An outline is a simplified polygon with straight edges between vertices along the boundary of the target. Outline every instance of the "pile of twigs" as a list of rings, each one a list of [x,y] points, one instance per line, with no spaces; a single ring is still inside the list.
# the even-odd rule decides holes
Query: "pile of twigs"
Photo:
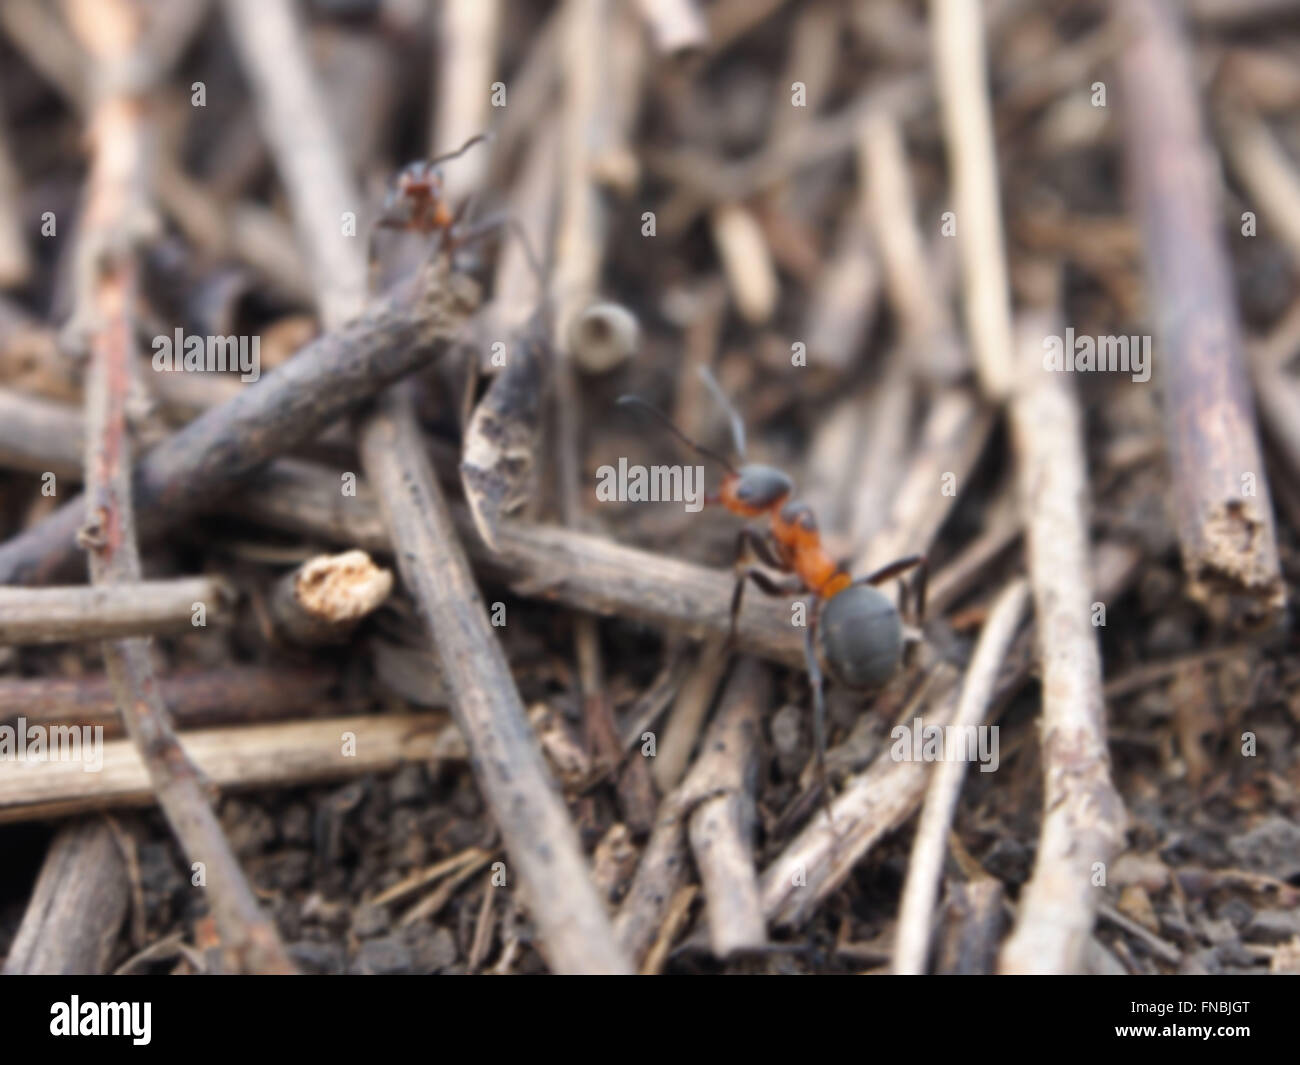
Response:
[[[99,760],[0,759],[0,821],[55,825],[36,880],[10,875],[5,971],[375,969],[361,942],[388,926],[387,907],[419,894],[400,927],[456,927],[449,954],[414,969],[628,973],[679,968],[1047,972],[1300,968],[1300,931],[1243,932],[1232,964],[1209,928],[1227,896],[1295,901],[1288,858],[1171,856],[1199,795],[1250,792],[1220,829],[1229,838],[1296,816],[1299,665],[1285,635],[1285,573],[1300,526],[1300,382],[1287,365],[1300,343],[1300,316],[1283,284],[1300,256],[1298,22],[1271,33],[1276,4],[886,2],[743,0],[445,0],[435,14],[401,3],[295,5],[287,0],[14,0],[0,8],[0,535],[0,721],[24,736],[100,727]],[[831,689],[830,791],[821,811],[800,627],[786,599],[749,596],[731,635],[733,517],[597,498],[597,466],[677,461],[674,442],[614,407],[620,392],[646,394],[691,435],[713,441],[720,426],[696,368],[709,367],[750,418],[756,454],[791,470],[831,552],[862,574],[914,553],[932,565],[926,645],[872,696]],[[345,889],[328,874],[279,888],[245,852],[231,790],[274,811],[291,788],[333,824],[337,781],[394,782],[412,765],[475,783],[485,817],[387,857]],[[983,730],[1005,719],[1000,773],[965,782],[962,762],[899,756],[890,725]],[[1054,372],[1043,352],[1076,336],[1155,335],[1154,374]],[[156,804],[184,857],[184,915],[149,908],[140,849],[159,835]],[[157,356],[180,337],[256,336],[258,365],[225,372]],[[337,904],[353,913],[346,936],[339,964],[321,964],[302,928]],[[1151,741],[1107,735],[1108,709],[1136,707],[1157,700]],[[1259,764],[1238,757],[1247,710],[1282,750]],[[1216,707],[1204,688],[1239,666],[1251,684]],[[416,821],[457,794],[439,783],[416,802]],[[467,146],[437,169],[402,164]],[[337,864],[338,846],[315,840],[313,861]],[[1220,187],[1219,148],[1235,184]]]

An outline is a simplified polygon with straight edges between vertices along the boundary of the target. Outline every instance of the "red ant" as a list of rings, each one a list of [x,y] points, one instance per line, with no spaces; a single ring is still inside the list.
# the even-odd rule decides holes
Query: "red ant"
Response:
[[[528,265],[543,292],[546,288],[544,272],[527,234],[517,220],[508,214],[497,214],[478,221],[465,230],[458,228],[473,198],[469,196],[454,212],[445,198],[443,173],[437,165],[458,158],[477,144],[492,142],[492,133],[479,133],[470,138],[457,149],[429,160],[418,160],[407,164],[397,174],[371,231],[370,261],[375,262],[375,235],[379,229],[392,229],[411,234],[440,237],[437,246],[451,254],[503,227],[510,228],[520,239]]]
[[[465,207],[453,212],[444,197],[444,179],[439,164],[458,158],[475,145],[492,139],[489,134],[483,133],[472,137],[455,150],[429,160],[418,160],[408,164],[399,171],[388,193],[375,226],[379,228],[392,228],[427,235],[440,233],[449,238]]]
[[[927,565],[924,554],[908,555],[856,580],[824,550],[811,506],[792,499],[794,487],[789,475],[771,466],[747,463],[736,468],[724,457],[690,439],[660,411],[637,396],[621,396],[619,405],[636,405],[650,412],[684,443],[726,470],[718,493],[705,498],[746,519],[768,518],[765,531],[746,526],[738,532],[736,543],[737,577],[730,608],[730,637],[733,644],[746,581],[752,581],[767,594],[780,597],[811,592],[813,615],[804,631],[804,650],[813,698],[817,777],[833,828],[825,760],[825,710],[822,659],[830,676],[851,690],[878,690],[893,676],[901,663],[906,635],[899,607],[875,586],[915,569],[916,626],[923,624]],[[741,417],[707,369],[701,367],[700,376],[728,417],[735,453],[744,462],[745,434]],[[783,580],[775,580],[764,570],[749,563],[750,550],[770,569],[789,575]],[[908,587],[900,581],[900,604],[906,609]]]

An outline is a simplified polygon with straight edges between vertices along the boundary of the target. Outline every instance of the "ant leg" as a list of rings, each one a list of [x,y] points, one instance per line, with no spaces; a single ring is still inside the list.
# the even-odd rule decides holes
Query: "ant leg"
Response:
[[[378,240],[377,242],[378,230],[387,229],[401,230],[406,228],[406,222],[390,216],[381,216],[372,224],[367,245],[367,265],[369,269],[376,266],[377,262]]]
[[[783,581],[775,581],[762,569],[752,566],[747,566],[738,572],[732,598],[730,614],[729,643],[734,644],[737,632],[737,624],[742,602],[746,582],[751,580],[767,594],[774,597],[781,597],[796,594],[803,589],[802,583],[796,576],[792,576]]]
[[[893,577],[904,573],[918,566],[926,566],[926,556],[922,554],[913,554],[897,560],[860,578],[856,579],[853,584],[861,584],[878,585]]]
[[[736,542],[736,562],[741,561],[745,556],[745,549],[749,548],[765,566],[778,570],[785,568],[770,532],[764,535],[752,528],[746,527],[738,532]]]
[[[928,579],[928,563],[924,554],[917,566],[913,587],[914,599],[914,622],[917,627],[924,626],[926,615],[926,602]]]
[[[479,198],[479,190],[473,190],[466,195],[455,209],[452,215],[452,220],[448,228],[454,233],[466,218],[472,214],[472,210]]]
[[[546,287],[546,278],[541,262],[534,249],[528,232],[514,215],[505,210],[488,216],[475,222],[459,233],[449,234],[449,247],[452,251],[484,238],[501,229],[509,229],[520,242],[523,248],[526,260],[539,286],[544,292]]]
[[[821,601],[819,598],[814,607],[813,616],[804,633],[804,649],[813,700],[813,722],[816,774],[830,828],[834,835],[835,825],[831,803],[832,795],[826,769],[826,710],[824,694],[824,682],[816,651],[816,629],[820,614]]]
[[[915,596],[915,625],[920,626],[924,624],[928,573],[927,555],[915,554],[904,557],[854,581],[854,584],[878,585],[891,578],[913,569],[917,570],[913,589]],[[904,598],[900,596],[900,605],[904,602]]]
[[[753,529],[746,526],[738,532],[735,544],[735,559],[733,565],[738,567],[747,562],[750,550],[767,566],[779,570],[784,568],[769,534],[766,538]],[[737,580],[733,593],[730,615],[730,641],[734,643],[737,621],[743,596],[746,577],[752,568],[747,566],[737,572]],[[766,579],[766,575],[755,569],[753,579],[770,594],[777,595],[783,593],[771,590],[760,583],[759,577]]]

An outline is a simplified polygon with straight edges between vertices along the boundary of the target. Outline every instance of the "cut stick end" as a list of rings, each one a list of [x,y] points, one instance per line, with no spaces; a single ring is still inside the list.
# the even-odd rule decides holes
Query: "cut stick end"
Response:
[[[1231,499],[1210,508],[1202,524],[1202,541],[1195,555],[1186,559],[1189,596],[1204,605],[1217,619],[1250,626],[1268,626],[1280,618],[1286,606],[1285,587],[1278,568],[1271,523],[1254,500]]]
[[[378,567],[364,551],[353,550],[336,555],[316,557],[303,565],[294,576],[294,591],[297,602],[307,614],[319,621],[342,625],[354,623],[375,610],[386,600],[392,589],[393,579],[391,571]]]

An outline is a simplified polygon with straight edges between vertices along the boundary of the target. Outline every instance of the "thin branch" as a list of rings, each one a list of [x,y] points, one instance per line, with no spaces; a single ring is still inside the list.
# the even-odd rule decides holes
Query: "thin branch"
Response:
[[[767,691],[764,671],[752,662],[737,668],[728,683],[722,702],[700,753],[684,780],[660,805],[656,825],[642,853],[635,877],[614,922],[620,946],[637,961],[643,960],[669,916],[671,899],[685,884],[687,873],[687,826],[692,814],[707,800],[736,794],[735,778],[736,754],[731,748],[750,743],[749,733],[766,707]],[[742,871],[745,863],[739,857],[743,836],[739,824],[733,824],[731,839],[737,848],[737,863],[725,873],[716,864],[711,870],[715,903],[721,904],[725,894],[733,900],[745,898],[746,890],[732,874]],[[738,914],[718,914],[715,943],[728,944],[755,939],[753,916],[744,902]],[[700,843],[707,839],[709,826],[701,825]]]
[[[97,96],[91,123],[94,156],[78,254],[78,321],[91,330],[89,379],[86,390],[86,476],[85,523],[76,536],[88,552],[92,583],[126,586],[141,578],[130,483],[130,448],[125,415],[134,361],[137,269],[129,244],[142,212],[147,210],[149,131],[141,102],[126,75],[139,40],[144,13],[129,0],[97,4],[82,0],[69,6],[72,25],[94,58]],[[227,964],[238,971],[289,973],[295,971],[273,925],[264,916],[213,811],[206,784],[176,738],[155,681],[146,640],[122,639],[103,643],[105,663],[128,734],[147,771],[150,788],[190,860],[206,865],[210,907],[222,940]]]
[[[961,760],[942,761],[933,774],[914,841],[899,912],[893,969],[897,974],[921,974],[925,971],[930,935],[930,920],[940,879],[947,838],[966,768]],[[1017,578],[1001,592],[983,629],[962,685],[962,691],[952,726],[963,733],[984,723],[1005,658],[1029,601],[1026,581]]]
[[[728,668],[725,637],[717,636],[702,644],[693,665],[678,691],[661,729],[653,765],[653,776],[661,792],[666,794],[680,782],[690,763],[690,758]]]
[[[934,271],[925,248],[923,233],[918,223],[903,134],[897,116],[882,109],[871,112],[864,124],[858,147],[858,170],[866,176],[868,213],[879,252],[889,298],[902,327],[905,350],[924,366],[926,375],[936,381],[952,383],[968,368],[969,356],[956,337],[945,286],[934,284]]]
[[[102,818],[69,825],[52,842],[2,970],[7,975],[102,974],[108,970],[130,900],[126,866],[113,832]],[[94,876],[84,875],[87,868],[95,870]]]
[[[187,670],[159,678],[160,694],[180,727],[191,728],[305,716],[320,716],[338,709],[339,699],[331,696],[341,679],[338,672],[315,664],[310,667],[261,666]],[[121,721],[107,676],[102,675],[71,678],[0,678],[0,724],[11,724],[21,715],[29,725],[47,726],[74,725],[102,726],[110,738],[121,734]]]
[[[128,636],[150,636],[192,630],[201,619],[203,625],[220,624],[234,594],[228,585],[217,578],[197,577],[92,587],[76,586],[39,589],[0,587],[0,644],[30,644],[110,639]]]
[[[901,483],[895,489],[887,520],[855,556],[854,571],[867,572],[912,552],[927,552],[969,482],[970,475],[992,432],[993,413],[980,403],[968,388],[956,386],[943,390],[931,403]]]
[[[453,699],[457,720],[473,752],[477,778],[526,889],[551,965],[563,972],[622,972],[628,968],[615,947],[604,912],[591,883],[575,833],[534,740],[501,647],[489,625],[429,465],[405,392],[390,392],[361,427],[362,462],[374,482],[397,553],[399,571],[435,643]],[[277,164],[294,203],[300,237],[316,258],[315,287],[318,306],[327,325],[340,314],[331,293],[341,293],[345,307],[365,297],[351,261],[339,258],[333,240],[320,231],[334,200],[351,195],[350,184],[312,77],[301,33],[284,0],[270,4],[269,21],[262,0],[227,0],[236,34],[254,81]],[[446,256],[438,257],[445,290],[464,280],[450,272]],[[312,119],[302,130],[294,127],[301,114]]]
[[[362,239],[356,234],[365,232],[361,197],[345,166],[343,152],[311,69],[305,37],[291,0],[225,0],[224,7],[235,45],[250,81],[261,124],[286,187],[291,190],[289,202],[325,327],[334,329],[359,313],[365,299],[365,264]],[[346,233],[344,220],[350,212],[354,227]]]
[[[22,226],[20,184],[14,164],[5,123],[5,112],[0,98],[0,289],[26,284],[32,272],[32,257],[27,246]]]
[[[479,537],[467,507],[451,507],[456,530],[480,573],[505,582],[518,594],[559,603],[599,615],[626,617],[697,638],[726,637],[729,630],[729,599],[734,577],[731,571],[711,569],[558,526],[504,520],[497,529],[498,551],[492,551]],[[356,500],[340,498],[338,474],[307,463],[282,459],[227,504],[234,512],[276,528],[388,555],[395,552],[367,484],[358,482]],[[789,623],[789,604],[755,595],[746,599],[738,625],[738,649],[795,668],[803,668],[802,640]]]
[[[699,763],[712,765],[712,794],[700,802],[689,817],[688,835],[706,899],[711,944],[714,955],[721,960],[736,952],[763,946],[767,940],[754,857],[753,838],[756,816],[754,796],[747,782],[754,781],[762,712],[769,700],[764,666],[747,657],[737,664],[735,683],[754,693],[754,697],[731,702],[732,713],[720,715],[717,727],[712,731]]]
[[[82,423],[79,412],[69,406],[7,389],[0,389],[0,466],[40,474],[55,473],[54,491],[60,477],[76,482],[81,479]]]
[[[1300,174],[1277,139],[1258,115],[1242,108],[1224,106],[1219,124],[1228,162],[1259,214],[1259,221],[1265,233],[1275,233],[1279,241],[1286,246],[1293,263],[1300,263]]]
[[[985,50],[982,5],[976,0],[932,0],[933,66],[952,174],[958,242],[963,264],[965,317],[981,387],[987,397],[997,402],[1005,399],[1012,385],[1012,332],[1002,219]]]
[[[1255,425],[1230,264],[1219,222],[1217,168],[1202,126],[1191,53],[1177,15],[1163,0],[1134,0],[1121,8],[1133,31],[1121,62],[1130,176],[1142,220],[1154,318],[1159,325],[1165,419],[1173,476],[1173,500],[1189,593],[1218,615],[1258,624],[1277,617],[1285,603],[1268,482]]]
[[[504,581],[521,594],[563,603],[598,615],[627,617],[698,638],[725,637],[729,630],[728,605],[733,574],[709,569],[591,535],[555,526],[508,520],[501,522],[496,553],[482,542],[467,508],[454,504],[453,517],[470,557],[482,574]],[[393,549],[369,486],[359,481],[356,500],[340,496],[341,472],[297,460],[281,458],[254,476],[247,488],[223,502],[230,511],[266,525],[331,544],[390,555]],[[802,669],[801,640],[790,627],[788,604],[753,595],[746,600],[739,622],[739,649],[777,663]],[[79,436],[82,422],[74,416],[65,419],[70,430],[51,450],[52,460],[64,465],[73,461],[71,442]],[[443,457],[426,443],[426,450],[433,450],[440,481],[455,485],[459,477],[452,452]]]
[[[478,301],[478,288],[470,279],[434,268],[400,285],[372,304],[356,319],[306,345],[295,357],[224,403],[209,410],[144,456],[135,469],[133,487],[140,535],[148,537],[169,528],[237,485],[270,459],[302,443],[400,377],[434,361],[449,346]],[[79,496],[20,535],[0,545],[0,584],[49,582],[76,558],[75,535],[86,509]]]
[[[851,778],[830,805],[836,828],[831,832],[825,817],[815,817],[765,870],[761,880],[763,910],[773,924],[795,926],[807,920],[823,900],[838,888],[868,851],[888,833],[907,821],[923,798],[930,767],[920,760],[895,760],[887,749],[867,769]],[[927,667],[927,680],[918,696],[909,706],[906,721],[922,713],[927,727],[946,727],[955,713],[958,696],[958,678],[953,668],[941,663]]]
[[[627,972],[630,967],[617,946],[569,817],[539,751],[499,641],[491,627],[462,550],[445,501],[428,464],[407,395],[391,392],[362,427],[361,448],[364,467],[376,488],[397,555],[398,568],[436,650],[452,695],[455,718],[471,749],[478,782],[523,885],[550,965],[556,972]]]
[[[466,747],[443,713],[366,715],[186,732],[184,745],[200,774],[217,788],[248,790],[296,786],[388,772],[405,764],[465,760]],[[28,761],[23,772],[0,775],[0,824],[42,820],[90,810],[151,805],[157,798],[150,774],[132,741],[106,741],[97,749],[102,771],[86,773],[84,764],[74,761]],[[215,895],[216,860],[208,851],[201,857],[207,868],[208,890]]]
[[[1066,376],[1041,368],[1042,339],[1055,328],[1051,317],[1034,315],[1022,322],[1021,351],[1028,386],[1012,405],[1012,419],[1042,675],[1042,756],[1044,771],[1044,813],[1034,873],[1021,894],[1019,921],[1001,953],[1001,972],[1067,973],[1081,970],[1098,899],[1093,877],[1098,863],[1109,863],[1123,843],[1126,812],[1110,777],[1097,631],[1092,622],[1092,591],[1077,575],[1089,572],[1088,522],[1084,510],[1087,482],[1080,413]]]
[[[433,155],[449,150],[488,128],[492,110],[489,89],[496,71],[503,6],[501,0],[448,0],[442,5],[441,22],[434,47],[433,68],[438,76],[429,80],[434,87],[432,135],[428,138]],[[450,204],[457,205],[484,185],[490,159],[488,152],[472,152],[448,164],[444,174],[444,194]]]

